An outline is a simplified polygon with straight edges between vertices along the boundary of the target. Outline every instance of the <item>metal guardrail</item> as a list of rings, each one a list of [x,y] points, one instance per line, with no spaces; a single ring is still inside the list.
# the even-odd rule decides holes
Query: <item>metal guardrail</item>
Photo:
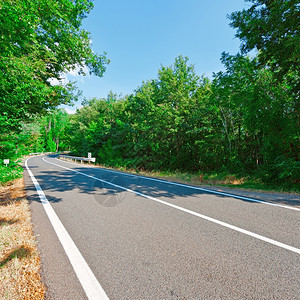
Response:
[[[95,163],[96,159],[97,158],[91,158],[79,157],[64,155],[59,155],[58,158],[67,160],[68,159],[75,160],[75,162],[80,161],[81,161],[82,164],[84,162],[82,161],[93,162]]]
[[[47,155],[51,154],[49,155],[54,154],[64,154],[64,153],[68,154],[72,151],[60,151],[58,152],[41,152],[29,153],[30,156],[35,155]]]

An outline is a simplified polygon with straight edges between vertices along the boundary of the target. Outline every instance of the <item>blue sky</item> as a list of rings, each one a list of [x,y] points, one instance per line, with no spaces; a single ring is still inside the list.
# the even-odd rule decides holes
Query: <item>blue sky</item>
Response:
[[[82,77],[68,75],[68,80],[77,80],[77,85],[83,92],[83,96],[87,98],[95,97],[100,98],[105,98],[110,91],[124,95],[132,93],[144,81],[156,78],[158,69],[163,65],[170,66],[178,55],[188,56],[190,63],[194,64],[198,75],[204,75],[211,78],[213,72],[217,72],[223,69],[220,59],[223,50],[235,55],[239,50],[240,41],[234,37],[236,31],[229,27],[229,21],[227,15],[234,11],[240,10],[250,5],[243,0],[125,0],[94,0],[95,8],[83,22],[83,27],[91,33],[93,51],[98,53],[107,52],[107,56],[111,61],[103,77],[88,76]],[[75,107],[68,109],[73,110],[81,104],[76,102]]]

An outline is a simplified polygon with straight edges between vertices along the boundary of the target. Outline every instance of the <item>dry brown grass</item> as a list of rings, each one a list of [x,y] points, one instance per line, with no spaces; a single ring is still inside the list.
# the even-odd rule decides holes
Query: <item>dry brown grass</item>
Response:
[[[31,216],[28,203],[26,196],[23,179],[17,179],[10,184],[4,187],[0,187],[0,299],[12,299],[16,300],[21,299],[45,299],[45,288],[41,281],[40,272],[40,262],[32,229]]]

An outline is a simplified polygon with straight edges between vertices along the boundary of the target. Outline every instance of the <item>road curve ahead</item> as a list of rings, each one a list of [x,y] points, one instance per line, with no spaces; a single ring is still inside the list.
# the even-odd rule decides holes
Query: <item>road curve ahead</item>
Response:
[[[300,208],[285,206],[278,206],[220,193],[218,194],[192,187],[98,168],[61,161],[52,156],[38,156],[26,160],[27,170],[25,180],[42,261],[42,277],[47,286],[49,299],[282,299],[300,299]]]

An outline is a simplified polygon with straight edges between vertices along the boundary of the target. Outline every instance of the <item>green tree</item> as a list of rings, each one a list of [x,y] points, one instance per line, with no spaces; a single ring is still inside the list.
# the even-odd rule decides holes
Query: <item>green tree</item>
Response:
[[[294,87],[294,91],[299,92],[300,88],[299,83],[300,47],[299,48],[300,40],[299,26],[300,22],[299,5],[299,0],[248,0],[253,5],[248,9],[244,9],[240,11],[230,14],[231,26],[237,29],[237,37],[241,39],[241,49],[244,54],[253,49],[257,49],[259,52],[258,58],[262,64],[271,66],[281,80],[284,76],[288,76]]]
[[[136,160],[139,167],[147,168],[176,169],[196,170],[200,163],[205,161],[199,147],[207,132],[208,111],[204,106],[210,92],[210,85],[209,81],[196,75],[193,65],[189,64],[187,57],[180,56],[175,59],[174,65],[167,67],[162,67],[158,72],[158,79],[143,83],[128,100],[127,110],[129,117],[129,121],[133,145],[133,152],[136,156]]]
[[[161,127],[157,133],[161,138],[162,149],[171,158],[168,162],[171,168],[190,169],[199,167],[195,159],[195,154],[197,157],[199,152],[194,148],[195,142],[203,139],[205,129],[205,119],[207,116],[207,110],[203,110],[207,95],[209,94],[209,81],[205,78],[200,78],[196,73],[193,65],[188,63],[188,57],[179,56],[175,60],[174,64],[170,67],[162,67],[158,72],[158,78],[156,82],[155,98],[160,108],[160,113],[165,114],[160,117],[161,121]],[[165,137],[161,134],[165,132]],[[168,147],[168,149],[163,148]]]
[[[77,111],[77,113],[71,117],[69,133],[71,147],[80,155],[86,156],[88,152],[92,152],[94,156],[98,156],[98,161],[112,165],[120,159],[121,152],[128,153],[124,147],[126,144],[126,135],[125,133],[128,127],[124,122],[125,118],[124,109],[126,100],[115,94],[110,92],[106,99],[101,99],[93,98],[84,102],[84,107]]]
[[[59,109],[54,110],[46,116],[41,119],[40,126],[41,126],[40,131],[44,141],[44,150],[52,152],[56,152],[60,150],[67,150],[68,146],[66,142],[66,135],[67,129],[69,122],[69,116],[63,109]]]
[[[222,124],[220,132],[223,136],[225,164],[232,170],[261,170],[263,176],[276,180],[286,175],[287,162],[291,168],[297,169],[298,151],[298,130],[295,124],[297,120],[297,102],[291,93],[291,87],[286,80],[278,84],[272,71],[268,68],[259,66],[256,58],[251,58],[240,55],[233,56],[223,53],[222,60],[227,70],[214,75],[212,99],[217,107],[218,117]]]
[[[9,134],[4,134],[1,136],[0,149],[0,158],[9,158],[14,161],[23,155],[27,155],[31,152],[42,152],[44,149],[44,142],[41,136],[40,124],[40,120],[36,120],[36,121],[29,124],[22,123],[20,132],[13,132]]]
[[[266,92],[265,97],[258,96],[257,103],[252,102],[254,107],[261,107],[259,112],[256,111],[258,115],[265,115],[266,121],[260,124],[262,129],[267,130],[265,124],[269,124],[268,133],[263,144],[263,149],[269,148],[263,154],[268,154],[269,166],[273,162],[273,169],[272,174],[278,177],[278,172],[296,178],[296,173],[299,181],[299,159],[300,129],[300,67],[300,39],[299,26],[300,22],[299,5],[299,0],[247,0],[252,3],[250,8],[230,14],[231,23],[230,25],[238,30],[236,36],[241,39],[241,47],[242,53],[246,53],[254,49],[258,50],[258,60],[262,68],[260,74],[257,84]],[[283,169],[298,169],[298,171],[292,172],[282,172]],[[273,119],[275,126],[268,122]],[[264,85],[267,81],[269,86]],[[256,121],[251,123],[258,124]]]
[[[93,53],[90,44],[90,34],[81,27],[82,21],[93,7],[92,1],[86,0],[71,1],[67,0],[39,0],[35,1],[27,0],[1,0],[0,5],[0,51],[1,55],[0,66],[0,134],[19,129],[21,121],[31,120],[35,115],[40,114],[62,103],[70,102],[74,96],[74,85],[70,83],[66,85],[51,85],[51,79],[60,80],[63,73],[78,68],[80,73],[84,74],[85,66],[92,73],[98,76],[102,76],[105,69],[105,65],[108,61],[104,54],[100,55]]]

